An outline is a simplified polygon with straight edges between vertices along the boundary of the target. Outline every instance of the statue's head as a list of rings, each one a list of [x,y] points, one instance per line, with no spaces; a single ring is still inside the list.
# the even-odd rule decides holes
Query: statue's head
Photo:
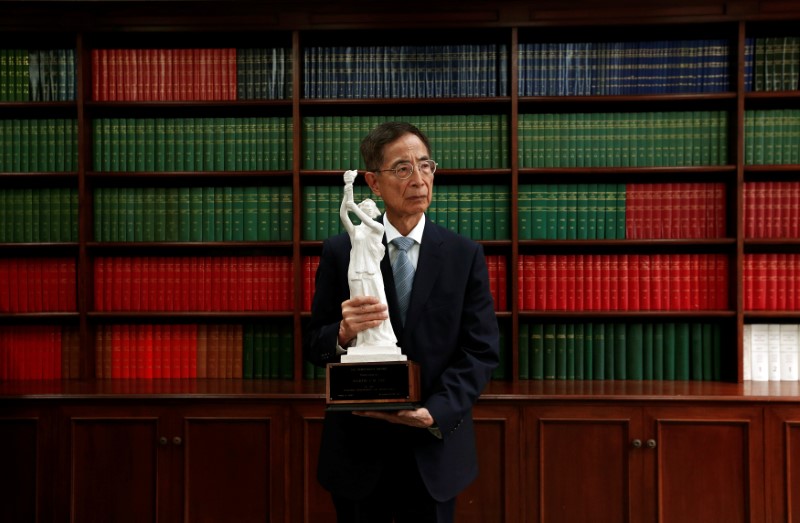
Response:
[[[374,201],[369,198],[367,198],[357,205],[365,214],[374,219],[380,216],[381,212]]]

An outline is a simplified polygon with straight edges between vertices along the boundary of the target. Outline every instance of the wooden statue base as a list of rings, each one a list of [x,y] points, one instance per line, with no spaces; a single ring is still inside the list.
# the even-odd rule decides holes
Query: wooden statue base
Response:
[[[326,365],[326,396],[327,410],[401,410],[418,408],[420,399],[419,368],[417,363],[410,361],[390,361],[382,362],[338,363]]]

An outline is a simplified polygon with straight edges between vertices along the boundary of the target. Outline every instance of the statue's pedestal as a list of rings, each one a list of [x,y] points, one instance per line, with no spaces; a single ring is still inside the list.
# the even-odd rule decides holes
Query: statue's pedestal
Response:
[[[328,364],[326,370],[326,398],[327,410],[395,410],[414,409],[419,407],[420,395],[419,365],[412,361],[408,361],[406,356],[400,353],[395,354],[383,352],[370,354],[366,353],[350,354],[350,348],[347,355],[342,357],[342,363]],[[376,355],[386,359],[375,360]]]

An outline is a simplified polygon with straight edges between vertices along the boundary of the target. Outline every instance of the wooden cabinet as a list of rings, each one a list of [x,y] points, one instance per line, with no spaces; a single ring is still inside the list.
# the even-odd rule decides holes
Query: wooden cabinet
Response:
[[[552,522],[591,521],[652,521],[675,522],[698,521],[763,521],[763,469],[761,409],[757,407],[638,406],[589,404],[579,405],[551,405],[524,408],[524,451],[528,506],[525,521]]]
[[[65,407],[59,416],[64,436],[60,443],[63,455],[67,456],[60,473],[69,480],[60,509],[69,512],[70,521],[168,522],[231,521],[249,522],[280,521],[284,518],[284,449],[288,442],[282,408],[278,406],[217,403],[164,405],[160,402],[116,402],[112,405],[92,404]]]

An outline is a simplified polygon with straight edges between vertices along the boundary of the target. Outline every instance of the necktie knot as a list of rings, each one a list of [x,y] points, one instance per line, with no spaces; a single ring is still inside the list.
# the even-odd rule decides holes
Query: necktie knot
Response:
[[[407,254],[408,249],[414,244],[414,240],[406,237],[398,237],[392,240],[392,244],[397,248],[397,256],[392,266],[393,270],[398,300],[400,316],[404,325],[409,305],[411,290],[414,278],[414,269]]]
[[[407,252],[411,247],[414,243],[414,240],[411,238],[400,236],[392,240],[393,245],[399,249],[400,251]]]

